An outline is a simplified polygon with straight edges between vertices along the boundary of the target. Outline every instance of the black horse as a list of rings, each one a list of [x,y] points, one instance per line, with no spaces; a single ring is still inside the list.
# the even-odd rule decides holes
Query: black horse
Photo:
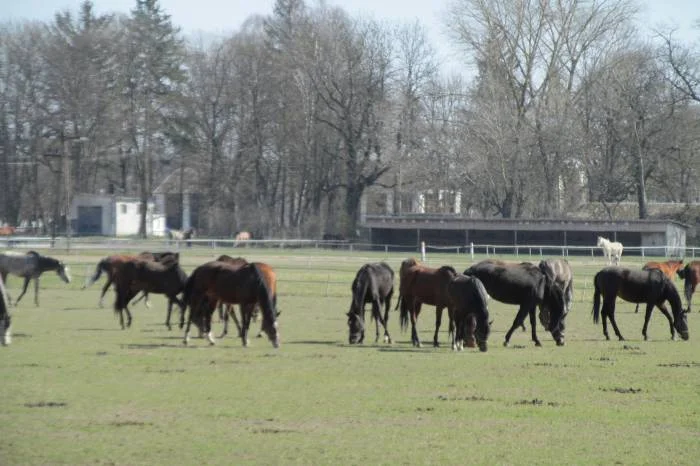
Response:
[[[466,276],[461,274],[454,277],[448,285],[448,294],[453,306],[453,316],[455,327],[452,344],[454,350],[462,350],[465,340],[468,347],[473,347],[474,335],[479,348],[483,352],[487,351],[487,342],[490,332],[489,314],[487,305],[488,295],[483,283],[476,276]]]
[[[54,258],[48,256],[44,256],[34,251],[29,251],[25,254],[14,253],[12,252],[0,253],[0,275],[4,283],[6,283],[8,274],[13,274],[24,278],[23,290],[14,303],[17,305],[26,292],[30,281],[33,279],[35,283],[35,304],[39,306],[38,292],[39,294],[39,277],[45,272],[54,270],[65,283],[70,283],[71,279],[68,268],[63,262]]]
[[[689,338],[686,312],[683,310],[680,296],[673,282],[661,271],[657,269],[645,270],[636,270],[618,267],[608,267],[599,271],[594,278],[594,288],[593,319],[596,324],[601,313],[603,318],[603,332],[608,341],[607,319],[609,319],[619,340],[624,340],[615,321],[615,303],[617,296],[631,303],[646,303],[646,311],[642,334],[647,340],[647,328],[654,305],[668,318],[672,339],[677,331],[685,341]],[[664,304],[667,300],[672,307],[673,318],[669,313]],[[602,312],[600,308],[600,298],[602,294],[603,298]]]
[[[561,288],[536,266],[530,263],[511,263],[494,260],[484,260],[465,270],[464,275],[474,276],[480,279],[490,296],[497,300],[507,304],[516,304],[520,306],[512,325],[505,337],[504,346],[507,346],[513,332],[524,323],[525,317],[529,315],[530,319],[532,339],[537,347],[541,345],[536,333],[536,318],[535,311],[537,306],[549,316],[549,325],[547,329],[559,346],[564,345],[563,320],[565,313],[565,305],[564,294]]]
[[[376,325],[376,333],[375,344],[379,338],[379,322],[384,328],[384,342],[393,343],[387,328],[391,300],[393,293],[394,272],[388,264],[383,262],[366,264],[359,269],[352,284],[352,300],[350,310],[348,314],[349,344],[362,343],[364,339],[365,323],[365,303],[372,303],[372,315]],[[381,310],[382,306],[386,308],[382,318]]]
[[[538,266],[540,270],[559,286],[564,293],[564,299],[565,307],[561,322],[561,330],[564,331],[566,317],[571,310],[571,304],[573,300],[573,271],[569,263],[566,259],[547,259],[540,262]],[[545,328],[549,328],[549,316],[546,311],[541,309],[539,317],[542,324]]]

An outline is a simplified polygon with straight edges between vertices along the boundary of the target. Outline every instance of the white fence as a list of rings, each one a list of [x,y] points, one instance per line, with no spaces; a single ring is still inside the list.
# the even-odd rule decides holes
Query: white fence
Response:
[[[61,251],[99,249],[128,250],[184,250],[188,248],[207,249],[256,248],[297,249],[301,248],[346,250],[350,252],[357,251],[400,252],[421,253],[421,246],[361,243],[344,241],[328,241],[308,239],[279,239],[239,241],[229,238],[197,238],[189,240],[172,240],[160,238],[146,239],[101,237],[95,238],[69,237],[58,237],[13,236],[0,238],[0,247],[5,248],[32,249],[54,249]],[[602,256],[602,250],[594,245],[587,246],[537,245],[501,245],[477,244],[446,246],[432,246],[428,244],[424,246],[427,253],[467,254],[473,258],[476,255],[530,257],[563,256]],[[692,258],[700,257],[700,247],[656,246],[631,247],[625,247],[623,256]]]

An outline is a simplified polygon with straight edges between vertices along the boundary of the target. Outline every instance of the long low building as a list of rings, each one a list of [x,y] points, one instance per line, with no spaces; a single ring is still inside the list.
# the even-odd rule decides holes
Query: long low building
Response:
[[[565,219],[482,219],[466,218],[455,215],[408,214],[387,216],[367,215],[361,225],[369,242],[378,245],[384,244],[414,248],[424,242],[431,246],[466,246],[470,244],[500,246],[595,246],[598,235],[613,241],[620,241],[627,247],[659,247],[659,251],[647,250],[650,254],[666,255],[683,255],[686,245],[687,225],[673,220],[622,220],[618,221]]]

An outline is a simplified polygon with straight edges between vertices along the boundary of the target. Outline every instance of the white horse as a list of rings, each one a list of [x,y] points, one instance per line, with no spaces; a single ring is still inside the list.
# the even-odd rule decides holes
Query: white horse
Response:
[[[619,265],[619,264],[623,250],[623,245],[619,242],[612,242],[605,238],[599,236],[597,239],[597,246],[603,249],[604,254],[609,264]]]

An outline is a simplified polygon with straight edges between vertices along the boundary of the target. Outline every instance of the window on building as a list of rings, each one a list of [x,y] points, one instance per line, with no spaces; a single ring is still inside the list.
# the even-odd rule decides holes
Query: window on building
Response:
[[[127,214],[128,207],[126,203],[120,205],[121,213],[122,214]]]

